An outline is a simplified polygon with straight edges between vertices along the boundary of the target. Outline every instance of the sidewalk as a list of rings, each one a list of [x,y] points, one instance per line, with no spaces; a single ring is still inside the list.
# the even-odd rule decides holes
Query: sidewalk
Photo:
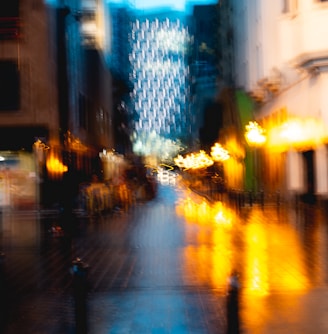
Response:
[[[304,207],[299,212],[282,206],[279,210],[272,206],[245,206],[229,224],[214,224],[195,215],[185,216],[177,213],[177,204],[184,193],[172,187],[160,187],[158,195],[155,199],[126,213],[88,218],[77,218],[75,235],[71,238],[53,238],[48,232],[47,226],[58,222],[56,216],[48,216],[14,214],[4,217],[1,232],[1,246],[6,255],[5,268],[8,298],[2,300],[9,314],[5,334],[71,334],[75,333],[74,301],[72,293],[72,275],[70,271],[73,259],[79,257],[91,266],[88,277],[89,289],[87,300],[89,334],[136,333],[209,334],[226,333],[227,319],[227,274],[236,268],[240,278],[240,322],[242,334],[322,334],[328,332],[327,312],[328,308],[328,264],[328,229],[326,216],[318,208]]]

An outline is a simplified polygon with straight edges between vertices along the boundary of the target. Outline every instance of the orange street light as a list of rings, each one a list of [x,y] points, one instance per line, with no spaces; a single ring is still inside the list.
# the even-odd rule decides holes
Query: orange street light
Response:
[[[206,168],[210,166],[214,163],[212,159],[205,153],[206,152],[202,150],[197,153],[193,153],[186,155],[188,156],[183,157],[179,154],[174,160],[175,164],[180,168],[183,168],[184,170],[193,169],[193,170],[198,169]]]
[[[252,185],[253,191],[257,191],[258,189],[258,184],[259,172],[258,168],[259,168],[258,154],[257,149],[262,146],[265,143],[267,138],[265,134],[265,130],[256,122],[255,121],[251,121],[245,126],[246,130],[245,134],[245,138],[248,144],[252,149],[252,155],[253,159],[252,163],[253,167]]]
[[[214,161],[222,162],[228,160],[230,157],[230,155],[228,151],[221,146],[221,144],[217,143],[215,143],[214,146],[211,147],[211,156]]]
[[[250,121],[245,127],[246,129],[245,136],[247,143],[251,146],[255,146],[255,147],[263,145],[266,141],[266,138],[265,131],[257,122],[253,121]]]

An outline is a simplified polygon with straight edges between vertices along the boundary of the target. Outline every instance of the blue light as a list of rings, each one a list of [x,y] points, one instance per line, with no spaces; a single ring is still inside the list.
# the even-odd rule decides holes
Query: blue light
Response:
[[[53,6],[57,6],[58,2],[58,0],[45,0],[45,4]]]
[[[186,113],[188,112],[185,99],[188,89],[187,79],[188,75],[188,65],[186,64],[184,55],[187,41],[189,37],[187,29],[181,20],[174,15],[170,19],[167,17],[161,19],[157,18],[138,20],[134,22],[132,27],[131,50],[130,58],[132,67],[132,71],[135,75],[133,91],[131,94],[131,100],[134,101],[134,108],[139,117],[135,122],[134,128],[139,137],[145,132],[155,131],[157,135],[167,138],[171,137],[178,138],[185,134],[187,119]]]
[[[190,9],[190,6],[199,5],[204,5],[217,4],[220,0],[155,0],[157,1],[151,0],[136,0],[132,1],[126,0],[107,0],[107,3],[125,4],[136,9],[140,9],[144,10],[144,9],[167,8],[169,7],[175,10],[182,11],[187,10],[185,9]]]

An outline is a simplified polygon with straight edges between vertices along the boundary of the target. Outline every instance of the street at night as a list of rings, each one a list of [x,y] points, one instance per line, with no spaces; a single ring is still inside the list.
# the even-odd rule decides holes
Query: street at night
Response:
[[[322,38],[328,30],[328,0],[290,0],[278,1],[218,0],[0,0],[0,334],[328,334],[328,99],[328,40]]]
[[[103,216],[87,217],[81,215],[69,228],[52,212],[4,211],[2,215],[1,234],[2,258],[2,310],[5,315],[3,333],[49,334],[85,332],[92,334],[119,333],[226,333],[231,310],[227,308],[229,276],[234,272],[238,273],[239,285],[239,333],[316,333],[326,333],[328,329],[325,313],[328,307],[327,270],[326,260],[328,248],[326,217],[320,208],[291,208],[271,206],[244,206],[239,213],[219,203],[206,202],[203,198],[178,186],[160,185],[157,198],[132,208],[127,212],[118,212]],[[74,273],[71,262],[77,257],[87,266],[86,292],[84,313],[86,324],[79,330],[80,319],[75,317]],[[63,229],[55,232],[50,228],[63,225]]]

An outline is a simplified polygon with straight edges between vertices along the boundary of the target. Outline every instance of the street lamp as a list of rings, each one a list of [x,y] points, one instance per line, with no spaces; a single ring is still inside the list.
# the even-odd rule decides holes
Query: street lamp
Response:
[[[205,152],[205,151],[201,150],[197,153],[191,153],[184,157],[180,155],[173,159],[175,163],[179,168],[183,168],[185,170],[190,170],[188,169],[195,170],[202,169],[206,168],[210,166],[214,163],[210,156]]]
[[[215,189],[215,193],[218,193],[221,197],[225,187],[225,173],[224,162],[231,158],[230,157],[229,151],[224,148],[223,148],[221,144],[217,143],[215,143],[211,148],[211,156],[212,158],[217,164],[214,177],[213,175],[212,178],[213,182],[214,180]],[[211,182],[211,186],[212,188],[212,184]]]
[[[254,121],[250,121],[245,127],[246,131],[245,134],[245,138],[248,144],[252,149],[253,154],[253,191],[257,191],[258,183],[257,185],[258,171],[258,161],[257,150],[265,144],[267,138],[265,134],[265,130],[256,122]]]
[[[250,121],[245,127],[246,130],[245,135],[246,140],[248,144],[252,147],[257,147],[261,146],[266,142],[266,138],[265,131],[257,122],[253,121]]]
[[[215,143],[214,146],[211,147],[211,157],[212,157],[214,161],[222,162],[228,160],[230,157],[229,152],[225,149],[218,143]]]

